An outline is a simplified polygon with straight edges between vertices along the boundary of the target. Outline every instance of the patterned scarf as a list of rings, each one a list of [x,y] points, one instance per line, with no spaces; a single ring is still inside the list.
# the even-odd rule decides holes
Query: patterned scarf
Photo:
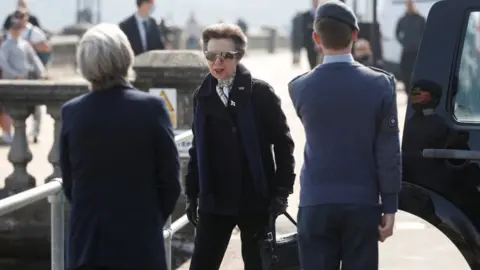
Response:
[[[226,88],[230,90],[233,84],[233,83],[235,76],[235,71],[231,76],[225,79],[219,79],[218,82],[217,86],[222,89]]]
[[[232,75],[225,79],[218,80],[217,88],[217,92],[219,96],[224,104],[225,105],[227,105],[231,88],[232,88],[234,79],[235,77],[235,73],[232,74]]]

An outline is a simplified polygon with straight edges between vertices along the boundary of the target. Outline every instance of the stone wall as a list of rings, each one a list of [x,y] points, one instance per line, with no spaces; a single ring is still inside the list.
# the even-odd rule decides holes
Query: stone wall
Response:
[[[54,77],[62,77],[75,75],[76,67],[75,53],[77,44],[79,40],[79,36],[75,35],[55,35],[51,37],[51,41],[53,48],[53,53],[52,62],[49,67],[51,75]],[[260,35],[258,34],[249,36],[248,50],[257,50],[272,51],[272,46],[276,49],[282,49],[289,48],[290,44],[289,37],[279,35],[272,39],[273,33],[266,30],[264,35]],[[180,47],[175,49],[183,49],[185,43],[183,36],[178,43]]]

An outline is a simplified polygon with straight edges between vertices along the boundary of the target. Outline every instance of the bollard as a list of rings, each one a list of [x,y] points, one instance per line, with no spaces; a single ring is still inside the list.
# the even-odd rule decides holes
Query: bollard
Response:
[[[267,46],[268,53],[272,54],[275,53],[276,47],[277,34],[277,30],[274,28],[268,28],[268,48]]]
[[[52,196],[49,196],[48,201],[50,203],[51,215],[51,270],[65,270],[65,234],[64,203],[64,196],[62,192]]]

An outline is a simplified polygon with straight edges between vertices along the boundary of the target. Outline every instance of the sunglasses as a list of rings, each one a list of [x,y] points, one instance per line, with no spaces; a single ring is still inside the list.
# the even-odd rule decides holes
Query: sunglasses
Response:
[[[231,60],[235,58],[238,53],[239,52],[219,52],[205,51],[204,54],[205,54],[205,58],[210,61],[214,61],[218,58],[221,60]]]

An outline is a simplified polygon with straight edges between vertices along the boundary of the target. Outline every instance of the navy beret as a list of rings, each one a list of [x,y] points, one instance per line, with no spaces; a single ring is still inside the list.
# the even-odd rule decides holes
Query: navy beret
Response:
[[[321,5],[318,6],[315,13],[315,19],[329,18],[343,22],[353,28],[351,29],[359,30],[358,22],[356,17],[353,11],[344,3],[338,0],[330,0]]]

